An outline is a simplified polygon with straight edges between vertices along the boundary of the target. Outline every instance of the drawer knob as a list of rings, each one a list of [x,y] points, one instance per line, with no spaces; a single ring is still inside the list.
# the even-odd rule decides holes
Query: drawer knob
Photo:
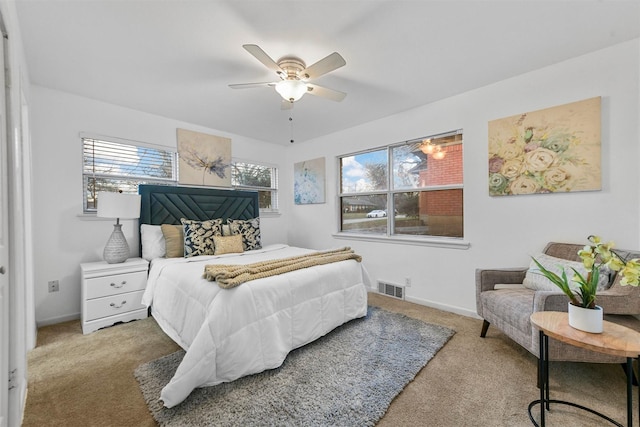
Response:
[[[120,284],[112,283],[110,285],[111,287],[118,288],[118,289],[124,287],[122,286],[126,285],[126,281],[122,281]]]
[[[119,309],[123,307],[126,303],[126,300],[124,301],[119,305],[118,305],[115,303],[111,303],[110,306],[114,308]]]

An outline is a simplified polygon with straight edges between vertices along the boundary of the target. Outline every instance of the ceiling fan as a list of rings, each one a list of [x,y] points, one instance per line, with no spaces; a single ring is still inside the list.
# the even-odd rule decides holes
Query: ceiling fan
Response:
[[[283,99],[282,109],[289,109],[293,107],[293,103],[301,98],[306,93],[339,102],[345,98],[346,93],[309,83],[308,80],[314,79],[344,66],[346,62],[341,55],[335,52],[307,67],[304,61],[296,57],[288,56],[281,58],[277,63],[256,44],[246,44],[242,47],[257,59],[269,69],[276,72],[281,80],[276,82],[247,83],[243,84],[229,84],[232,89],[239,89],[259,87],[274,87]]]

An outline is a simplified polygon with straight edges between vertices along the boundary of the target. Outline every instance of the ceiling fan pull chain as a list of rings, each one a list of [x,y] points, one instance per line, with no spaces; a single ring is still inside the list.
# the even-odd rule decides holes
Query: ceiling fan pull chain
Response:
[[[289,118],[290,126],[290,143],[294,143],[293,128],[293,119],[292,114]]]

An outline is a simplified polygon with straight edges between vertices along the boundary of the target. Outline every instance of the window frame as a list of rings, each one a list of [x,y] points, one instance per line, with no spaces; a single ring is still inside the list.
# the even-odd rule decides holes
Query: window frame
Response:
[[[386,215],[387,224],[385,233],[359,233],[355,231],[343,231],[342,204],[343,198],[376,195],[386,195],[386,212],[392,212],[394,208],[394,198],[396,194],[416,192],[429,192],[456,189],[464,190],[464,177],[460,184],[451,184],[422,186],[407,188],[394,188],[394,173],[393,152],[394,148],[421,142],[427,139],[435,139],[455,135],[463,135],[463,129],[458,129],[453,131],[436,134],[414,139],[340,155],[336,157],[338,175],[337,184],[338,188],[337,195],[337,231],[331,235],[335,238],[417,245],[421,245],[465,249],[471,245],[465,240],[464,233],[462,237],[456,237],[429,235],[422,235],[400,234],[395,232],[395,215]],[[342,192],[343,187],[342,160],[348,157],[374,152],[386,149],[387,159],[387,190],[374,190],[363,192]]]
[[[277,166],[273,164],[238,158],[232,158],[232,162],[231,166],[232,170],[232,183],[233,181],[233,169],[236,164],[240,163],[258,166],[270,169],[271,171],[271,186],[267,187],[246,185],[232,185],[233,189],[255,191],[269,191],[271,194],[271,208],[259,208],[259,212],[262,214],[279,214],[279,170]]]

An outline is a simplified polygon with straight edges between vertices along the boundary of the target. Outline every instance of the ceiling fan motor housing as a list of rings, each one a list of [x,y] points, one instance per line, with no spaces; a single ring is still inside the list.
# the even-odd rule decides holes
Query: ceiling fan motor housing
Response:
[[[299,73],[306,68],[305,62],[298,58],[294,57],[286,57],[278,60],[278,65],[281,69],[285,71],[286,76],[281,76],[281,78],[289,80],[297,80],[307,78],[310,76],[303,76]]]

